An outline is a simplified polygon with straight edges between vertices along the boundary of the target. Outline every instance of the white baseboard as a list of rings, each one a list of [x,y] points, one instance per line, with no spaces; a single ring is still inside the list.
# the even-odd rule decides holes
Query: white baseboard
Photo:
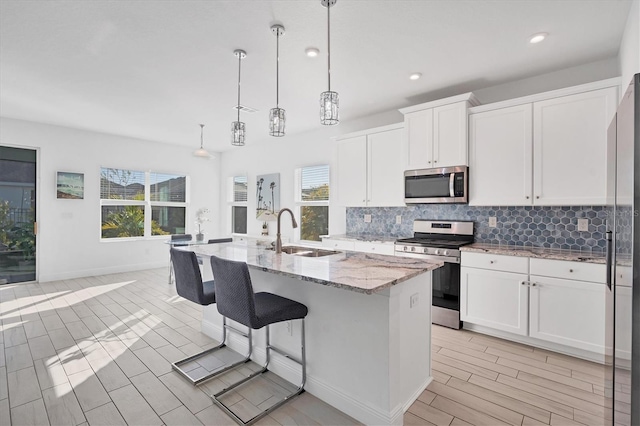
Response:
[[[402,425],[405,408],[402,404],[390,412],[384,411],[361,400],[356,396],[330,385],[308,373],[305,387],[306,391],[339,410],[361,422],[368,425]],[[269,370],[296,385],[300,383],[301,375],[298,365],[287,360],[277,354],[271,357]],[[228,346],[244,354],[248,348],[248,340],[233,333],[227,333]],[[222,325],[203,320],[202,325],[202,332],[217,340],[222,337]],[[253,348],[251,359],[262,366],[266,359],[266,350],[257,346]],[[430,377],[425,386],[431,382]],[[423,389],[417,394],[416,399],[420,394]]]
[[[522,336],[480,325],[463,322],[463,329],[493,336],[535,347],[575,357],[602,364],[605,362],[604,355],[597,353],[588,351],[581,349],[533,338],[526,336]]]
[[[72,271],[53,273],[38,273],[38,282],[42,283],[46,282],[94,276],[128,272],[160,268],[168,268],[168,262],[166,261],[160,261],[126,265],[116,265],[98,268],[80,269],[76,269]]]
[[[433,378],[432,376],[429,376],[422,386],[420,386],[414,393],[403,407],[401,407],[402,413],[406,412],[409,408],[419,397],[422,393],[429,385],[432,382]]]

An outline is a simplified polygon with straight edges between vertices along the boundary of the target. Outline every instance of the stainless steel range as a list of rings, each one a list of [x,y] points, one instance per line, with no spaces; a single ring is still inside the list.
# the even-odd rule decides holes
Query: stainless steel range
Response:
[[[395,242],[395,255],[444,261],[446,265],[432,272],[432,285],[433,289],[432,302],[432,323],[456,329],[461,328],[460,315],[460,247],[474,242],[472,221],[436,221],[417,219],[413,225],[414,234],[413,238],[399,239]]]

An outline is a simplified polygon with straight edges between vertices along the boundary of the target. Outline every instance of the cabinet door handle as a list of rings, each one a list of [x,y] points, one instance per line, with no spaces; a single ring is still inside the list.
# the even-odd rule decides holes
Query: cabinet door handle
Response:
[[[531,197],[527,196],[526,195],[526,199],[529,199]]]
[[[490,264],[494,264],[494,261],[492,260],[490,260]]]
[[[532,283],[530,283],[531,288],[532,287],[534,287],[538,286],[538,284],[534,282]]]
[[[541,196],[536,196],[536,199],[539,199],[540,197]]]
[[[434,164],[437,163],[437,160],[434,160]]]
[[[431,164],[431,161],[428,161],[428,164]]]
[[[520,284],[524,286],[527,285],[528,285],[526,281],[521,281]]]
[[[572,273],[575,271],[573,269],[569,269],[569,272]]]

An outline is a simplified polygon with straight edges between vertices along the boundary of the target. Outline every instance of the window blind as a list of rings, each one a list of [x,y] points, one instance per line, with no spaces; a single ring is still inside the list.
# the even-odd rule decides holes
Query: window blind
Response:
[[[329,201],[329,165],[320,165],[318,166],[303,167],[301,170],[301,201]]]
[[[233,202],[247,202],[247,176],[234,176],[233,179]]]
[[[145,173],[141,171],[126,170],[122,169],[101,168],[100,197],[102,199],[137,200],[144,201],[145,191]]]

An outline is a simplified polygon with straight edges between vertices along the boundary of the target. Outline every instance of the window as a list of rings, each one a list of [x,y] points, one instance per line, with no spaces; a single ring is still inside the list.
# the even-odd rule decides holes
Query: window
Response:
[[[101,168],[100,192],[101,206],[101,238],[105,239],[118,238],[128,238],[185,233],[185,224],[187,203],[186,196],[186,176],[110,168]]]
[[[230,180],[231,224],[231,229],[233,234],[247,234],[247,176],[233,176]]]
[[[328,235],[329,209],[329,165],[318,165],[298,169],[296,178],[297,184],[297,196],[300,215],[300,239],[310,241],[321,241],[320,235]]]

